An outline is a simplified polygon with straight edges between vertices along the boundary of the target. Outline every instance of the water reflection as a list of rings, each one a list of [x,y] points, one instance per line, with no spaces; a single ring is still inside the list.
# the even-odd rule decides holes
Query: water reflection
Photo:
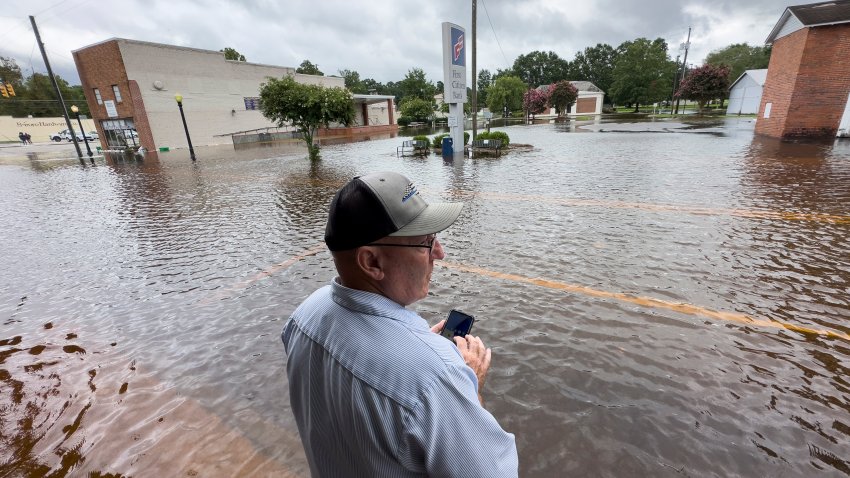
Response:
[[[376,170],[393,169],[414,179],[428,199],[466,201],[460,221],[440,236],[449,257],[436,270],[430,295],[415,307],[433,323],[454,307],[477,312],[483,336],[495,352],[486,394],[488,407],[518,439],[522,476],[777,476],[846,475],[850,429],[847,372],[850,344],[839,336],[805,332],[809,328],[847,334],[850,233],[850,148],[841,141],[822,145],[779,143],[753,136],[751,122],[731,120],[722,123],[723,134],[570,133],[564,124],[506,128],[512,143],[534,145],[493,158],[396,157],[399,138],[322,146],[322,161],[309,162],[304,147],[282,144],[232,148],[200,148],[194,164],[184,150],[148,155],[142,160],[107,159],[83,168],[73,159],[0,166],[0,240],[5,246],[0,302],[4,331],[0,339],[0,436],[3,470],[19,475],[110,473],[138,476],[307,476],[306,462],[288,406],[279,333],[283,320],[305,296],[334,276],[330,255],[320,249],[327,206],[336,189],[354,176]]]

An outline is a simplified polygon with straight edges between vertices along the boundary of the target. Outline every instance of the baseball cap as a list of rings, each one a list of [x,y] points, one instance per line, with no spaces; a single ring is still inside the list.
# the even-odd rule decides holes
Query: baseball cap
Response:
[[[462,202],[442,203],[428,203],[423,199],[414,183],[404,176],[394,172],[377,172],[354,178],[339,190],[331,201],[325,235],[325,241],[330,251],[343,251],[366,245],[386,236],[417,236],[437,233],[449,227],[458,217],[463,206]]]

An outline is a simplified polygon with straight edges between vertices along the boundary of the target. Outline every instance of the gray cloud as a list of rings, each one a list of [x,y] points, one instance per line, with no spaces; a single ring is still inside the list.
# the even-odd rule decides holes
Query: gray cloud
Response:
[[[286,2],[237,0],[202,1],[126,0],[105,8],[93,0],[37,0],[7,4],[0,19],[0,55],[14,57],[25,71],[45,72],[27,16],[35,13],[54,71],[74,84],[78,82],[70,51],[113,37],[119,37],[217,50],[230,46],[244,54],[249,61],[295,67],[307,58],[328,75],[343,69],[357,70],[363,78],[373,78],[381,82],[401,80],[411,68],[422,68],[433,82],[441,79],[441,22],[449,21],[466,27],[470,38],[471,1],[434,0],[430,2],[382,1],[290,0]],[[734,43],[762,44],[788,3],[778,0],[751,0],[747,2],[728,0],[587,0],[583,3],[552,0],[478,0],[478,68],[494,70],[509,67],[518,55],[536,50],[551,51],[568,60],[586,47],[605,42],[614,46],[639,37],[667,39],[673,58],[684,40],[689,26],[693,27],[689,63],[700,64],[707,53]]]

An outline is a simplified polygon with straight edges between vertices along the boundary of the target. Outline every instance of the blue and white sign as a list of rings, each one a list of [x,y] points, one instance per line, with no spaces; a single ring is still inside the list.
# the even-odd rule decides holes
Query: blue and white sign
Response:
[[[443,34],[444,102],[448,104],[466,103],[467,99],[466,90],[466,69],[465,65],[466,43],[465,29],[455,24],[442,22]]]

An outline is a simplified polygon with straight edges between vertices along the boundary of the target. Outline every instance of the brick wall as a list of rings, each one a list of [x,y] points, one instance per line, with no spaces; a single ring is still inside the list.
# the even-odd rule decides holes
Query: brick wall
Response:
[[[127,75],[118,45],[115,40],[109,40],[72,53],[74,58],[89,108],[96,124],[102,147],[106,149],[106,136],[100,125],[100,120],[109,119],[105,106],[97,103],[93,89],[98,87],[103,101],[114,100],[119,118],[132,118],[135,114]],[[117,102],[111,85],[117,85],[123,101]]]
[[[779,138],[808,137],[835,137],[850,89],[850,25],[843,24],[813,28],[805,28],[778,40],[774,44],[756,126],[756,133]],[[772,103],[771,118],[763,118],[766,103]]]

